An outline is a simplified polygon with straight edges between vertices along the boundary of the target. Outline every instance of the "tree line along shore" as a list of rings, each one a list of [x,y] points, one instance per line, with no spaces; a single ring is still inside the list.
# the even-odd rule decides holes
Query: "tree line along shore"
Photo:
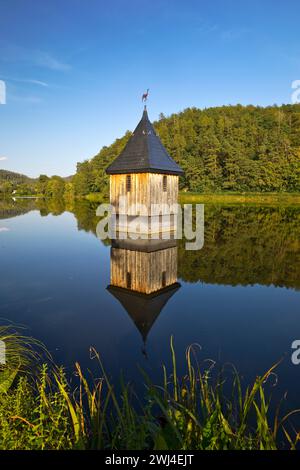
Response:
[[[180,179],[180,190],[185,193],[215,194],[219,197],[232,197],[236,194],[255,193],[256,197],[270,193],[290,193],[291,197],[300,192],[300,104],[264,107],[235,105],[204,109],[190,108],[167,117],[161,114],[158,121],[153,123],[156,131],[170,155],[186,172]],[[35,179],[0,169],[0,194],[37,195],[46,197],[61,196],[68,198],[89,196],[94,194],[98,197],[107,195],[109,182],[104,169],[120,154],[131,134],[128,130],[122,137],[118,138],[109,146],[105,146],[92,158],[77,164],[77,171],[73,176],[67,177],[41,175]]]

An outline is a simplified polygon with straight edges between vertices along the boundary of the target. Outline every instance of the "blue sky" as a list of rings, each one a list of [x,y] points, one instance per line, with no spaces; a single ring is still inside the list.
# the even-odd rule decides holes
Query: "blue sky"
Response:
[[[0,167],[36,176],[41,173],[67,175],[74,173],[77,162],[94,156],[103,145],[108,145],[127,130],[134,128],[142,113],[141,94],[145,89],[150,88],[148,107],[150,119],[155,120],[161,111],[167,115],[191,106],[204,107],[235,103],[265,105],[291,102],[291,82],[300,78],[300,2],[296,0],[256,0],[248,1],[226,0],[149,0],[0,0],[0,79],[5,81],[7,89],[7,103],[0,106]]]

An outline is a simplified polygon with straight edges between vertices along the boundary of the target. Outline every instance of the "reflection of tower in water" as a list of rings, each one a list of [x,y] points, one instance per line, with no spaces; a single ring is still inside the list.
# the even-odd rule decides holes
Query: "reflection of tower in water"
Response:
[[[162,310],[169,300],[179,288],[180,284],[177,281],[177,247],[176,240],[133,240],[129,239],[123,240],[119,239],[112,242],[111,255],[111,275],[110,279],[111,283],[108,287],[109,292],[121,303],[133,321],[142,336],[144,344],[143,352],[146,354],[145,349],[145,345],[147,337],[151,329]]]
[[[149,235],[164,233],[171,236],[177,227],[178,204],[178,186],[179,176],[184,173],[177,163],[173,160],[164,147],[150,121],[145,107],[140,121],[121,153],[106,169],[106,173],[110,176],[110,201],[115,213],[115,230],[127,235],[131,232],[138,234],[143,233]],[[152,239],[124,240],[119,237],[113,242],[111,252],[111,283],[108,289],[116,297],[126,310],[140,332],[145,342],[151,328],[165,305],[179,287],[177,280],[177,249],[175,241],[165,236],[163,240]]]

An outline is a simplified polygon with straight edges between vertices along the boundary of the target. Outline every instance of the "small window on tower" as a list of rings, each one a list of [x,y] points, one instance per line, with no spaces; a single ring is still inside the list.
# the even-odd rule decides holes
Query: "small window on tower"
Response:
[[[167,190],[167,175],[164,175],[163,178],[163,191],[166,192]]]
[[[163,271],[162,274],[162,287],[166,287],[166,271]]]
[[[126,285],[127,289],[130,289],[131,287],[131,282],[132,284],[131,277],[131,273],[129,272],[127,272],[126,279]]]
[[[131,191],[131,175],[126,175],[126,191],[129,192]]]

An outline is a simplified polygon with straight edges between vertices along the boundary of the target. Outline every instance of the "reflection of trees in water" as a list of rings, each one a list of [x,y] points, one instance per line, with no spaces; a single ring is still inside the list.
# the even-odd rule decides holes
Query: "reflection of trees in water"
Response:
[[[300,263],[300,208],[296,206],[257,206],[243,205],[221,206],[206,204],[205,209],[205,238],[204,247],[199,251],[186,251],[184,241],[178,241],[178,277],[187,282],[201,282],[233,285],[243,285],[256,284],[282,286],[300,288],[300,279],[298,267]],[[0,218],[5,218],[23,214],[34,209],[39,209],[42,216],[50,214],[59,215],[66,211],[73,213],[77,220],[78,230],[96,234],[96,228],[100,218],[95,215],[98,204],[87,201],[66,201],[62,199],[35,200],[29,199],[0,201]],[[109,240],[104,242],[109,245]]]
[[[37,200],[37,208],[40,210],[40,214],[42,217],[51,214],[55,216],[61,215],[63,213],[67,210],[67,205],[63,198],[53,198],[49,199],[41,199]]]
[[[199,251],[186,251],[183,242],[179,243],[179,257],[178,274],[180,278],[188,282],[200,282],[236,285],[260,284],[300,288],[300,278],[298,268],[300,264],[300,208],[296,206],[283,207],[265,206],[234,206],[226,207],[205,205],[205,238],[204,247]]]
[[[296,206],[252,206],[248,205],[216,206],[206,204],[205,209],[205,238],[204,247],[199,251],[186,251],[184,241],[179,241],[178,276],[188,282],[201,282],[236,285],[260,284],[300,288],[300,281],[298,267],[300,263],[300,208]],[[86,201],[77,201],[71,210],[77,218],[79,230],[95,233],[99,218],[95,215],[98,204],[92,204]]]
[[[35,200],[33,199],[20,199],[15,201],[11,198],[7,199],[0,199],[0,219],[5,219],[19,216],[25,214],[30,211],[36,209]]]
[[[96,210],[99,204],[97,203],[91,203],[85,200],[75,200],[67,201],[62,198],[58,199],[50,198],[52,199],[42,199],[37,201],[37,206],[40,211],[41,216],[47,216],[49,213],[56,216],[61,214],[66,211],[73,213],[76,217],[78,230],[82,230],[96,234],[96,227],[99,221],[99,217],[96,216]]]

